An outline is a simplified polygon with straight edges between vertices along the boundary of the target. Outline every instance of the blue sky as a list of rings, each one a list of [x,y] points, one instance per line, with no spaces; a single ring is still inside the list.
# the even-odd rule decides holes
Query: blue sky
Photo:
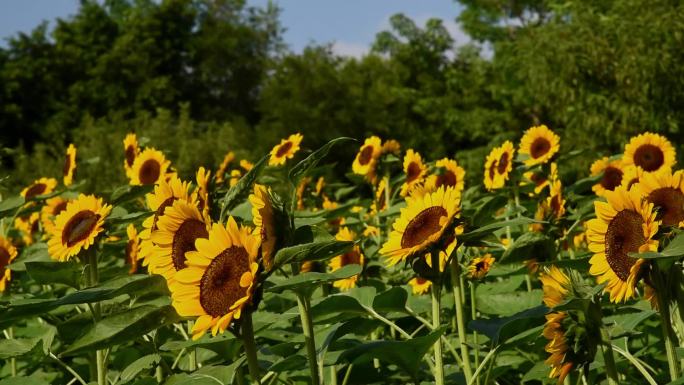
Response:
[[[388,27],[388,20],[391,15],[402,12],[421,24],[431,17],[441,18],[456,40],[457,44],[463,44],[467,39],[454,21],[460,10],[460,6],[453,0],[272,0],[282,9],[281,23],[287,29],[284,38],[293,50],[298,52],[309,43],[333,43],[334,52],[347,55],[358,56],[367,51],[376,33]],[[4,39],[20,31],[27,32],[44,20],[52,20],[58,17],[66,17],[77,11],[79,0],[0,0],[0,38],[4,47]],[[269,0],[247,0],[250,5],[265,5]]]

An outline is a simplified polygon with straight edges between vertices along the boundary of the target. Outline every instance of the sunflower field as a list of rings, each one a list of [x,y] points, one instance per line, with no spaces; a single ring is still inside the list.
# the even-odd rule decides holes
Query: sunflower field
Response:
[[[0,384],[184,385],[189,384],[470,384],[681,384],[684,359],[684,294],[682,262],[684,251],[684,171],[677,169],[675,148],[665,136],[647,132],[631,138],[621,154],[597,159],[579,180],[561,180],[562,170],[587,154],[563,147],[563,138],[543,124],[524,131],[517,144],[507,140],[482,159],[481,183],[468,185],[464,168],[451,158],[432,159],[390,138],[337,138],[318,148],[308,148],[306,137],[297,133],[283,139],[259,159],[238,159],[231,150],[220,164],[201,166],[192,178],[184,178],[163,152],[142,143],[134,132],[121,139],[123,164],[114,164],[130,183],[86,195],[79,172],[78,142],[66,148],[62,175],[40,175],[19,194],[0,199],[0,330]],[[358,151],[345,176],[333,171],[333,147]]]

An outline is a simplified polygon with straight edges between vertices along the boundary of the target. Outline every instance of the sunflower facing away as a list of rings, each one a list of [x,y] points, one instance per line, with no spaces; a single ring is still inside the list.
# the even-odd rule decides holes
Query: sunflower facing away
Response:
[[[200,238],[207,238],[210,226],[209,222],[201,213],[195,204],[182,200],[175,200],[172,205],[167,207],[157,221],[157,229],[152,231],[150,240],[156,246],[154,252],[148,258],[149,272],[155,274],[162,275],[167,281],[168,286],[173,290],[176,272],[186,267],[186,252],[195,251],[195,241]]]
[[[68,203],[65,210],[58,214],[54,222],[54,228],[48,241],[48,252],[53,259],[61,261],[66,261],[77,254],[82,250],[86,250],[95,243],[95,239],[104,229],[103,227],[105,218],[109,215],[112,207],[108,204],[104,204],[102,199],[91,195],[80,194],[78,198]]]
[[[376,136],[372,136],[372,137],[365,139],[364,143],[359,150],[352,165],[352,171],[356,174],[365,176],[368,181],[374,182],[376,178],[375,170],[377,161],[382,153],[383,146],[380,138]]]
[[[1,236],[0,237],[0,271],[2,275],[0,275],[0,292],[4,292],[11,278],[11,270],[6,267],[16,258],[17,254],[17,250],[11,242],[7,239]]]
[[[546,322],[543,331],[543,336],[549,341],[545,346],[545,351],[551,355],[544,362],[552,368],[548,378],[558,378],[557,384],[561,385],[574,366],[571,357],[573,353],[565,336],[565,331],[562,324],[567,315],[565,312],[554,312],[546,315]]]
[[[285,164],[288,159],[292,159],[297,152],[298,152],[300,148],[300,144],[303,138],[301,134],[297,133],[292,135],[291,135],[286,139],[282,139],[280,143],[273,148],[270,153],[269,164],[271,166],[280,166]]]
[[[459,213],[460,195],[452,188],[442,188],[421,197],[410,197],[406,199],[407,206],[401,209],[400,217],[393,223],[393,229],[387,241],[383,245],[380,251],[387,259],[390,266],[412,257],[417,253],[422,254],[429,252],[429,248],[442,239],[445,231],[451,227],[455,217]]]
[[[270,189],[263,185],[255,184],[253,194],[249,195],[249,200],[252,206],[252,210],[253,222],[255,226],[253,233],[259,237],[261,245],[261,255],[262,261],[266,270],[270,270],[272,266],[277,242],[278,238],[275,220],[275,211],[270,193]]]
[[[543,301],[547,307],[552,308],[556,307],[564,301],[571,288],[571,282],[569,277],[560,269],[554,265],[549,268],[545,268],[543,272],[540,274],[539,278],[543,286]]]
[[[147,148],[138,155],[133,163],[128,175],[130,180],[130,185],[154,185],[165,179],[170,163],[165,157],[163,153],[153,148]]]
[[[628,144],[626,144],[623,159],[624,164],[627,166],[633,165],[641,167],[646,172],[655,172],[672,168],[676,161],[676,155],[675,150],[668,139],[660,135],[648,132],[632,138]]]
[[[481,279],[485,277],[496,260],[488,253],[481,257],[477,257],[473,259],[468,267],[468,277],[471,279]]]
[[[133,165],[136,158],[140,152],[139,148],[136,134],[132,133],[128,133],[123,141],[124,149],[124,168],[127,174],[131,171]]]
[[[641,193],[648,202],[652,203],[657,213],[656,218],[665,226],[673,226],[684,227],[684,172],[680,170],[673,174],[668,168],[658,173],[647,173],[642,177],[637,185]]]
[[[53,192],[58,183],[56,179],[52,178],[47,178],[43,177],[35,181],[30,185],[22,190],[21,194],[25,199],[27,201],[35,197]]]
[[[198,317],[192,329],[192,339],[197,340],[210,330],[212,334],[223,333],[234,319],[239,319],[244,308],[250,305],[256,281],[258,268],[257,257],[260,240],[251,233],[251,229],[244,227],[240,228],[232,217],[228,217],[227,226],[217,223],[212,224],[208,239],[200,238],[195,244],[197,250],[186,253],[186,268],[176,273],[175,279],[177,283],[172,290],[173,305],[182,317]]]
[[[591,165],[590,170],[591,177],[601,175],[601,178],[597,184],[592,187],[592,189],[598,196],[602,196],[606,190],[611,191],[622,184],[624,172],[622,168],[622,162],[619,160],[611,160],[607,156],[597,160]]]
[[[72,184],[74,175],[76,168],[76,156],[77,152],[76,147],[72,144],[70,144],[66,151],[65,161],[63,167],[63,182],[65,186],[69,186]]]
[[[68,199],[58,196],[46,200],[44,205],[41,210],[41,221],[44,231],[46,235],[52,232],[54,228],[54,220],[56,216],[66,209],[67,204],[69,201]]]
[[[587,230],[588,248],[592,253],[590,273],[596,277],[599,284],[607,283],[605,291],[610,292],[610,298],[612,302],[619,302],[632,298],[635,292],[635,286],[639,276],[640,268],[644,260],[630,257],[629,253],[652,251],[657,251],[658,241],[651,238],[657,233],[659,225],[656,219],[656,213],[653,209],[653,204],[643,200],[639,189],[635,186],[628,191],[621,187],[605,193],[606,202],[598,201],[594,202],[597,217],[587,222]]]
[[[217,171],[215,176],[217,184],[221,183],[225,180],[224,177],[230,163],[235,159],[235,154],[231,151],[229,151],[224,157]]]
[[[512,169],[512,164],[515,150],[512,142],[506,141],[499,147],[494,148],[487,157],[485,162],[484,179],[485,186],[489,191],[501,188],[504,186],[509,177],[509,174]]]
[[[356,264],[363,266],[365,258],[358,244],[355,244],[347,253],[333,257],[329,263],[329,267],[333,272],[347,265]],[[334,281],[333,286],[343,290],[348,290],[356,286],[356,283],[358,279],[358,274],[351,277]],[[356,241],[356,234],[346,227],[341,227],[335,237],[338,241]]]
[[[547,163],[559,150],[559,146],[560,138],[545,125],[541,125],[532,127],[526,131],[521,140],[520,147],[520,154],[527,155],[529,158],[524,161],[525,165],[530,166]]]
[[[403,168],[406,178],[401,188],[401,196],[405,197],[409,195],[415,187],[421,184],[424,180],[425,175],[427,172],[427,168],[423,163],[421,155],[411,149],[408,149],[403,161]]]
[[[448,187],[453,187],[460,193],[464,188],[465,170],[458,165],[456,161],[446,158],[437,161],[435,165],[439,173],[428,176],[425,184],[428,190],[433,191],[443,186]]]
[[[132,223],[128,225],[126,230],[128,239],[125,250],[126,259],[126,263],[130,266],[129,270],[129,274],[133,274],[137,271],[138,257],[140,245],[139,238],[137,230]]]

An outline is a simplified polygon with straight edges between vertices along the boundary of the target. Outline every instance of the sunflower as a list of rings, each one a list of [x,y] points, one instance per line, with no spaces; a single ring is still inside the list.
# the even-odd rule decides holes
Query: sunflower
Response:
[[[166,279],[169,288],[173,288],[175,281],[175,274],[186,266],[186,252],[195,251],[195,240],[208,237],[210,225],[208,220],[202,214],[195,204],[182,200],[175,200],[157,220],[157,230],[152,231],[150,240],[156,246],[155,251],[149,258],[148,264],[150,273],[161,275]]]
[[[512,164],[515,150],[512,142],[506,141],[499,147],[493,149],[486,158],[484,172],[484,184],[488,191],[498,189],[504,186],[509,177],[509,174],[512,169]]]
[[[624,173],[621,160],[611,160],[607,157],[602,158],[597,160],[591,165],[590,170],[591,176],[596,176],[601,175],[601,178],[597,184],[592,187],[592,190],[599,196],[603,196],[603,194],[606,190],[613,191],[616,187],[621,185]]]
[[[535,126],[527,130],[521,139],[520,148],[520,154],[527,155],[529,158],[524,161],[525,165],[530,166],[547,163],[559,150],[559,144],[560,138],[544,124],[540,126]]]
[[[556,180],[551,184],[550,191],[550,196],[546,200],[546,205],[551,214],[557,219],[561,218],[565,213],[565,200],[562,195],[562,185],[560,180]]]
[[[127,174],[132,170],[133,165],[136,158],[140,152],[139,148],[136,134],[132,133],[128,133],[123,141],[124,149],[124,168]]]
[[[379,236],[380,234],[380,230],[378,227],[370,225],[367,225],[363,232],[363,236],[368,237]]]
[[[104,220],[109,214],[112,208],[110,205],[103,203],[103,200],[92,195],[79,194],[78,198],[68,203],[65,210],[58,214],[54,222],[54,228],[50,234],[51,236],[48,242],[48,252],[53,259],[61,261],[66,261],[77,254],[82,250],[86,250],[93,245],[97,236],[103,231]]]
[[[437,161],[435,165],[439,173],[430,175],[427,179],[425,184],[428,190],[433,191],[442,186],[449,187],[453,187],[460,193],[464,188],[465,170],[458,165],[456,161],[446,158]]]
[[[407,197],[416,186],[422,184],[424,177],[427,172],[427,168],[423,163],[421,155],[411,149],[409,149],[406,154],[403,161],[403,169],[406,175],[406,179],[401,189],[401,196]]]
[[[235,159],[235,154],[231,151],[229,151],[224,157],[222,162],[219,167],[219,168],[216,173],[216,183],[221,183],[225,180],[224,177],[230,163]]]
[[[270,270],[272,266],[276,247],[278,240],[275,218],[276,213],[270,193],[270,189],[262,185],[254,184],[254,193],[249,196],[249,200],[252,205],[252,210],[253,222],[255,226],[254,230],[254,234],[258,236],[261,242],[261,255],[264,266],[266,270]]]
[[[657,233],[659,225],[656,219],[656,213],[653,209],[653,204],[643,200],[639,189],[635,186],[628,191],[621,186],[612,191],[606,191],[605,196],[607,202],[595,201],[594,205],[597,218],[587,221],[587,230],[588,248],[594,254],[590,260],[590,274],[597,276],[598,284],[607,283],[605,291],[610,292],[610,298],[612,302],[620,302],[633,297],[641,266],[644,260],[630,257],[629,253],[649,251],[657,251],[658,241],[651,238]]]
[[[251,304],[259,266],[256,260],[260,243],[258,237],[253,235],[250,229],[245,227],[240,228],[231,215],[227,222],[227,226],[217,223],[212,224],[208,239],[199,238],[195,244],[197,250],[186,253],[186,268],[176,273],[175,278],[177,283],[172,290],[173,305],[180,315],[186,317],[198,317],[192,329],[192,340],[197,340],[210,330],[212,334],[223,333],[234,319],[239,319],[243,309]]]
[[[387,242],[383,244],[380,253],[387,257],[390,266],[413,256],[418,253],[423,254],[430,251],[431,247],[443,238],[445,231],[451,227],[455,217],[459,213],[460,195],[455,189],[441,187],[436,191],[419,198],[410,197],[406,199],[407,206],[401,209],[400,217],[393,223],[393,229]]]
[[[54,218],[63,211],[65,210],[69,200],[65,198],[57,196],[59,197],[50,198],[45,201],[45,205],[42,207],[40,216],[43,229],[46,235],[52,232],[54,228]]]
[[[399,155],[400,154],[401,146],[399,142],[393,139],[388,139],[390,140],[385,141],[382,146],[382,154],[391,153],[395,155]]]
[[[16,258],[17,254],[17,250],[11,242],[7,239],[1,236],[0,237],[0,271],[2,271],[2,275],[0,277],[0,292],[4,292],[11,277],[11,270],[7,266]]]
[[[318,178],[315,187],[315,196],[319,196],[322,193],[325,186],[325,178],[322,176]]]
[[[300,148],[300,144],[303,138],[301,134],[298,133],[291,135],[286,139],[282,139],[280,143],[273,148],[270,153],[269,166],[280,166],[284,165],[287,160],[293,158],[296,153]]]
[[[209,186],[209,182],[211,174],[211,170],[207,170],[203,167],[200,167],[196,174],[196,178],[197,188],[195,192],[197,197],[198,205],[200,210],[204,216],[208,216],[210,208]]]
[[[375,190],[375,198],[371,205],[371,213],[377,213],[386,209],[387,205],[386,199],[386,195],[387,183],[385,179],[381,179]]]
[[[229,186],[232,187],[236,185],[238,183],[242,176],[242,172],[238,169],[232,169],[230,175]]]
[[[420,277],[413,277],[408,283],[412,289],[412,293],[416,295],[420,295],[424,294],[428,292],[432,284],[430,280]]]
[[[552,367],[548,378],[558,378],[558,385],[563,384],[565,379],[574,366],[574,362],[570,359],[573,353],[565,336],[565,331],[562,324],[567,315],[565,312],[555,312],[546,315],[546,322],[543,331],[543,336],[550,341],[545,345],[545,351],[550,354],[545,363]]]
[[[140,245],[139,238],[137,230],[132,223],[128,225],[126,230],[128,239],[125,250],[126,261],[130,266],[129,270],[129,274],[134,274],[137,270],[138,258]]]
[[[147,148],[136,157],[129,173],[130,185],[154,185],[165,179],[166,174],[169,167],[170,163],[165,157],[163,153],[153,148]]]
[[[57,180],[53,178],[46,178],[44,177],[34,181],[31,185],[30,185],[21,191],[21,196],[23,196],[26,201],[30,200],[35,197],[38,196],[51,193],[57,185]]]
[[[296,188],[297,208],[298,210],[302,210],[305,208],[304,203],[304,196],[309,183],[310,183],[312,178],[304,176],[300,181]]]
[[[71,143],[66,150],[66,154],[65,161],[63,167],[63,182],[65,186],[69,186],[72,184],[74,175],[76,168],[76,155],[77,151],[75,146]]]
[[[679,170],[673,174],[668,168],[658,173],[647,173],[642,177],[637,185],[640,192],[645,197],[647,201],[653,204],[657,212],[656,219],[660,221],[663,226],[675,226],[684,227],[684,171]]]
[[[628,190],[635,184],[638,183],[645,173],[641,167],[637,166],[629,166],[624,168],[624,172],[621,183],[621,186]]]
[[[28,246],[34,243],[34,235],[39,232],[40,214],[35,211],[26,217],[19,217],[15,219],[14,226],[18,230],[22,233],[22,240],[24,245]]]
[[[331,200],[325,195],[323,195],[322,209],[326,210],[330,211],[338,208],[339,204],[336,202]],[[341,217],[335,217],[337,218],[333,218],[328,222],[332,227],[336,227],[335,228],[339,226],[344,225],[345,222],[345,218]]]
[[[550,308],[554,308],[564,301],[565,298],[571,289],[571,282],[569,277],[560,269],[554,265],[549,268],[547,268],[541,273],[539,278],[543,286],[543,300],[546,306]]]
[[[654,172],[672,168],[676,161],[676,155],[675,150],[668,139],[658,134],[648,132],[632,138],[625,148],[623,159],[624,164],[627,166],[633,165],[641,167],[646,172]]]
[[[480,279],[484,278],[489,271],[496,259],[491,256],[492,255],[488,253],[481,257],[477,257],[473,259],[468,267],[468,275],[470,279]]]
[[[367,180],[373,182],[376,180],[376,176],[375,172],[377,161],[382,153],[383,146],[380,138],[376,136],[372,136],[372,137],[365,139],[364,143],[359,150],[352,165],[352,171],[356,174],[365,176]]]
[[[333,257],[329,263],[329,267],[333,272],[347,265],[356,264],[363,266],[365,258],[358,245],[356,243],[349,252]],[[333,286],[343,290],[348,290],[356,286],[356,283],[358,279],[358,274],[351,277],[334,281]],[[335,237],[338,241],[356,241],[356,234],[346,227],[341,227]]]
[[[557,165],[554,161],[550,165],[549,173],[548,174],[542,169],[537,169],[523,173],[523,179],[520,183],[521,187],[530,183],[534,185],[534,189],[533,193],[528,194],[531,196],[539,194],[554,181],[558,179]]]

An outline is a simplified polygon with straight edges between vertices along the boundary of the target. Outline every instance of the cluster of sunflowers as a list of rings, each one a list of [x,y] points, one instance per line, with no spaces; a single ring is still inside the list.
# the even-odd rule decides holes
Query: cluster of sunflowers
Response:
[[[483,183],[466,188],[466,172],[455,159],[426,160],[416,150],[403,151],[398,141],[373,136],[364,140],[344,181],[334,177],[333,168],[322,163],[331,148],[351,140],[339,137],[314,152],[302,147],[303,135],[291,135],[254,163],[228,152],[216,170],[199,166],[192,181],[183,180],[162,151],[139,147],[137,135],[129,133],[123,141],[124,171],[129,183],[99,196],[80,193],[76,180],[77,152],[73,143],[67,148],[61,188],[55,178],[40,178],[15,197],[0,201],[1,323],[8,341],[16,340],[15,332],[54,324],[58,332],[88,315],[94,324],[84,332],[64,336],[54,348],[65,354],[53,355],[51,338],[44,352],[74,379],[86,385],[74,359],[65,361],[71,353],[90,351],[94,354],[84,365],[98,385],[112,384],[153,367],[152,383],[196,380],[213,370],[230,370],[230,380],[216,379],[220,383],[242,382],[248,377],[255,383],[366,383],[365,376],[386,375],[388,383],[433,378],[437,385],[459,380],[469,385],[549,379],[563,385],[573,377],[585,383],[654,383],[667,377],[652,367],[665,362],[672,382],[682,376],[678,348],[684,340],[682,265],[684,250],[684,171],[674,169],[676,154],[668,139],[648,132],[632,138],[621,155],[601,158],[592,164],[589,177],[564,186],[561,177],[562,164],[582,152],[560,154],[560,137],[543,124],[525,131],[517,148],[510,140],[491,150],[484,163]],[[635,333],[615,326],[627,315],[632,328],[659,312],[661,332],[656,340],[664,358],[629,353],[630,343],[647,351]],[[110,354],[151,343],[155,353],[137,366],[118,368]],[[227,357],[201,355],[199,348],[216,345],[227,331],[239,342]],[[17,365],[18,353],[6,353],[0,342],[0,357],[8,358],[10,376],[32,375],[41,361]],[[179,353],[169,363],[157,346],[157,339],[177,343]],[[339,338],[352,332],[378,341],[346,343]],[[640,312],[632,316],[614,305],[630,301]],[[42,272],[51,270],[72,274],[50,282]],[[540,378],[534,356],[544,354],[547,368]],[[150,299],[130,287],[146,288],[157,296]],[[527,359],[516,361],[500,352],[509,350]],[[178,364],[185,355],[189,361],[182,369]],[[626,343],[617,347],[615,339],[623,337]],[[380,360],[396,366],[381,367]],[[275,355],[282,359],[264,363]]]

